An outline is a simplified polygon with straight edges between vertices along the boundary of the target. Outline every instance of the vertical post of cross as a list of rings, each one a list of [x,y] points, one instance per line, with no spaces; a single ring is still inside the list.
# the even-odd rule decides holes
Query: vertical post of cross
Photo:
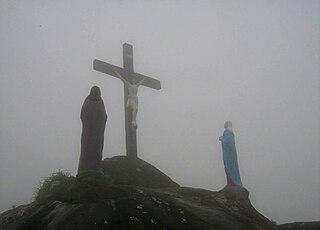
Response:
[[[128,89],[124,83],[124,104],[125,118],[126,140],[126,144],[127,142],[126,149],[127,155],[130,159],[134,159],[137,158],[137,144],[136,127],[132,126],[132,113],[131,108],[127,107],[128,95]],[[123,45],[123,67],[125,75],[129,80],[129,77],[133,75],[134,71],[133,60],[133,49],[132,45],[126,43],[124,44]]]

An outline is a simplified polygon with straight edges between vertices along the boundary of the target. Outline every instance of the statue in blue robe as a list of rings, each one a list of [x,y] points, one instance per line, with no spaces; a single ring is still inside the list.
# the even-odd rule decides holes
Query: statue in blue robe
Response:
[[[222,145],[223,156],[224,166],[227,178],[227,186],[241,186],[242,188],[242,184],[239,171],[237,157],[237,153],[236,149],[235,142],[234,134],[232,130],[232,123],[229,121],[227,121],[224,126],[225,130],[223,134],[219,139],[221,141]]]

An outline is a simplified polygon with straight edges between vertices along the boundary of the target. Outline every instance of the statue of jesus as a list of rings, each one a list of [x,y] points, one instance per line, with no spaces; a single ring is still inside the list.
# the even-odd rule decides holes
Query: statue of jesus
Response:
[[[136,120],[138,109],[138,87],[144,82],[145,78],[138,82],[136,78],[132,78],[132,82],[127,81],[124,77],[122,77],[115,69],[114,71],[117,75],[124,83],[126,86],[128,90],[128,98],[126,103],[126,107],[130,108],[132,113],[132,119],[131,123],[133,127],[137,128],[137,124]]]

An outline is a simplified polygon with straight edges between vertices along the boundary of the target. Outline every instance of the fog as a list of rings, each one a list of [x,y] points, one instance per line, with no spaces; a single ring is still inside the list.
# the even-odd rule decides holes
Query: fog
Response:
[[[158,91],[141,86],[139,90],[138,134],[138,156],[161,170],[182,186],[201,188],[216,191],[222,189],[226,183],[219,137],[222,133],[224,120],[232,120],[235,134],[240,172],[243,184],[250,191],[250,200],[259,212],[278,223],[320,220],[320,60],[320,1],[301,0],[265,1],[160,0],[156,1],[138,0],[96,0],[92,1],[76,0],[65,1],[33,0],[26,1],[10,0],[0,0],[0,212],[32,201],[35,189],[45,177],[60,169],[76,175],[80,151],[81,121],[80,110],[83,102],[93,84],[100,87],[108,115],[103,158],[125,154],[123,87],[121,80],[93,70],[92,61],[97,59],[122,67],[122,43],[133,44],[134,65],[135,71],[161,81],[162,89]]]

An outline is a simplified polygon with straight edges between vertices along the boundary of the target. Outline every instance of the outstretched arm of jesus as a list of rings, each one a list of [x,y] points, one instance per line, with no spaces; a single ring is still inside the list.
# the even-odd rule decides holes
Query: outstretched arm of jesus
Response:
[[[137,83],[137,86],[139,86],[143,83],[146,78],[145,76],[142,80]]]
[[[119,78],[120,79],[126,84],[130,85],[130,82],[129,82],[120,75],[117,71],[113,69],[113,70]]]

